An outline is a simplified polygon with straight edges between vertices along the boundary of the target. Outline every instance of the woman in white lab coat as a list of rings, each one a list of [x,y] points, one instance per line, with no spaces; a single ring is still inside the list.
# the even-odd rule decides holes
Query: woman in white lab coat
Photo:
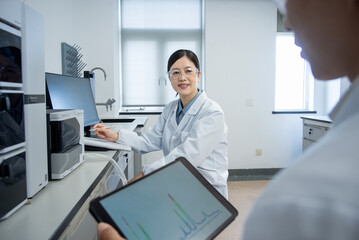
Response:
[[[139,136],[135,132],[123,130],[116,133],[109,129],[104,129],[102,124],[97,124],[93,127],[98,136],[107,140],[122,143],[131,146],[132,150],[141,153],[146,153],[159,150],[163,151],[164,157],[149,165],[145,165],[142,172],[133,179],[137,179],[173,161],[179,157],[185,157],[224,197],[228,198],[227,182],[228,172],[227,139],[227,128],[222,110],[218,104],[207,97],[205,92],[202,92],[197,89],[197,85],[201,76],[200,68],[198,58],[192,51],[186,50],[178,50],[171,55],[169,59],[167,68],[170,81],[173,88],[179,95],[181,99],[173,101],[166,105],[156,124],[148,131]]]

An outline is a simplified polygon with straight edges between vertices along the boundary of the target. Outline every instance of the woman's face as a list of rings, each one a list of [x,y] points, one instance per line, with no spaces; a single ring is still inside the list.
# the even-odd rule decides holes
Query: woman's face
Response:
[[[197,93],[197,84],[201,75],[200,71],[197,75],[197,70],[193,62],[185,56],[176,61],[171,67],[169,73],[170,71],[170,81],[173,88],[176,92],[180,95],[181,99],[186,98],[191,100]]]

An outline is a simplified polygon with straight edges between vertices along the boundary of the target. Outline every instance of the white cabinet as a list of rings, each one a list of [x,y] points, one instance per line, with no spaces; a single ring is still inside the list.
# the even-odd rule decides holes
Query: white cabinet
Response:
[[[332,124],[332,122],[328,117],[324,116],[317,116],[315,117],[301,117],[303,120],[303,134],[302,149],[303,151],[316,142],[324,135],[328,132]]]

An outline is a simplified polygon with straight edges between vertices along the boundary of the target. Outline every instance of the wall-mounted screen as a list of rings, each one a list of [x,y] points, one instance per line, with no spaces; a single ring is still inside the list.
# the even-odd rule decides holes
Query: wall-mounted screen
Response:
[[[47,97],[47,104],[49,108],[56,109],[84,109],[84,125],[85,127],[93,125],[100,122],[98,115],[94,98],[89,78],[81,78],[72,76],[62,75],[50,73],[46,73]]]

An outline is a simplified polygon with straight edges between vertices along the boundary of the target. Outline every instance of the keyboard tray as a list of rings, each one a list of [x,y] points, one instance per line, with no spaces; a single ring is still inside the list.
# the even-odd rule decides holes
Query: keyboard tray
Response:
[[[107,141],[107,140],[95,138],[87,137],[85,137],[85,147],[88,146],[90,150],[92,146],[100,149],[111,150],[116,150],[131,151],[131,149],[129,146],[117,143]],[[97,150],[100,151],[102,150]]]

